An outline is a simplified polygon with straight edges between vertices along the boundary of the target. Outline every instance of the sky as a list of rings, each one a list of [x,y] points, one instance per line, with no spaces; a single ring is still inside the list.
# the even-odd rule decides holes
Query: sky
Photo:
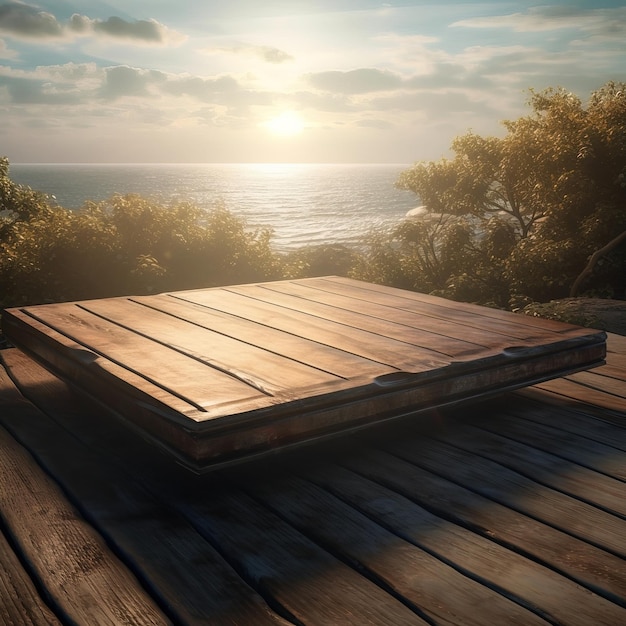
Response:
[[[240,162],[411,163],[448,157],[452,138],[470,131],[483,135],[504,135],[502,121],[528,114],[529,89],[565,88],[584,100],[608,81],[626,81],[626,1],[585,0],[529,2],[449,0],[147,0],[50,0],[30,1],[0,0],[0,154],[13,163]]]

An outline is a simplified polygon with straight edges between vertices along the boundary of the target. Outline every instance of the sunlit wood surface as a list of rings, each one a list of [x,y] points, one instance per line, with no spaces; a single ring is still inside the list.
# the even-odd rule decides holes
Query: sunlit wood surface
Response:
[[[477,625],[510,624],[619,625],[626,620],[626,337],[608,335],[607,365],[463,407],[442,409],[294,451],[198,477],[114,419],[100,405],[74,393],[66,384],[15,348],[1,350],[0,387],[0,624],[385,624],[436,624]]]
[[[606,348],[603,332],[337,277],[318,278],[224,287],[141,297],[125,297],[11,309],[3,314],[3,329],[12,342],[56,373],[91,394],[191,467],[202,469],[360,427],[404,413],[431,409],[534,383],[601,363]]]

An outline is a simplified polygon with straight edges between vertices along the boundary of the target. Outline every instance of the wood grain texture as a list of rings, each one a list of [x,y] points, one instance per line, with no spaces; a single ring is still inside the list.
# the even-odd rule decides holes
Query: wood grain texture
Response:
[[[77,623],[118,624],[165,624],[170,623],[132,575],[108,548],[103,540],[66,499],[60,489],[42,470],[27,451],[14,440],[4,429],[0,427],[0,457],[2,465],[2,480],[0,484],[0,507],[6,525],[15,543],[41,583],[48,591],[56,608],[64,617]],[[0,369],[0,406],[2,410],[2,421],[23,420],[36,411],[21,399],[11,384],[4,369]]]
[[[520,473],[472,452],[468,452],[443,441],[429,439],[417,448],[399,443],[392,449],[403,458],[426,469],[448,477],[452,475],[464,486],[537,520],[567,532],[580,539],[626,559],[626,530],[622,520],[617,517],[546,486],[539,484]],[[458,463],[465,469],[461,473],[450,468]]]
[[[505,427],[497,430],[503,434],[496,434],[486,429],[479,429],[457,421],[454,425],[454,433],[446,433],[445,441],[465,450],[482,455],[539,483],[550,487],[612,513],[626,517],[626,501],[624,497],[625,484],[618,479],[596,471],[558,456],[560,449],[557,445],[552,449],[552,453],[545,452],[534,446],[535,439],[521,437],[522,441],[516,441],[515,433]]]
[[[4,535],[0,532],[0,622],[5,626],[60,626],[60,622],[38,593],[33,581],[23,567]]]
[[[393,530],[397,535],[443,560],[468,576],[553,623],[588,625],[600,621],[607,625],[623,619],[626,610],[525,557],[446,518],[455,511],[446,507],[443,517],[431,513],[428,500],[420,496],[420,482],[412,476],[410,465],[379,453],[368,458],[349,457],[344,471],[324,469],[316,473],[315,480],[338,497],[356,507],[378,523]],[[483,616],[483,624],[492,623],[487,616]]]

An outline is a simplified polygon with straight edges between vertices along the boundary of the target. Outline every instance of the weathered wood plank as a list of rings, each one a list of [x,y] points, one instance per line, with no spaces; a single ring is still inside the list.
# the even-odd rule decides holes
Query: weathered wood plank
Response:
[[[485,420],[479,417],[474,418],[482,428],[517,440],[549,453],[559,456],[622,481],[626,481],[626,467],[624,463],[624,452],[618,448],[595,441],[550,425],[523,419],[525,413],[518,414],[515,410],[510,410],[507,414],[501,413],[496,420]]]
[[[197,477],[168,464],[160,469],[142,454],[140,443],[133,455],[125,458],[119,451],[119,434],[108,439],[92,438],[95,448],[88,454],[70,448],[73,458],[86,465],[83,474],[89,474],[88,484],[67,485],[93,513],[122,551],[135,561],[137,567],[150,574],[150,555],[146,555],[147,546],[152,546],[152,559],[161,558],[163,570],[157,584],[164,587],[166,570],[193,590],[196,605],[213,585],[221,591],[211,600],[241,604],[242,600],[236,597],[237,586],[223,571],[203,572],[198,564],[208,560],[208,555],[193,555],[192,546],[184,548],[180,541],[175,543],[179,555],[178,563],[169,560],[168,547],[180,532],[168,510],[176,509],[217,546],[223,556],[248,583],[259,589],[286,613],[305,623],[403,624],[426,623],[401,603],[358,573],[352,570],[244,496],[223,487],[218,479]],[[121,465],[130,465],[133,477],[117,478],[113,495],[86,460],[90,453],[94,463],[107,465],[105,458],[118,458]],[[77,437],[90,439],[92,426],[57,405],[58,416]],[[153,503],[150,510],[145,511],[147,495],[132,484],[140,480],[155,498],[163,497],[165,510],[161,510]],[[77,482],[72,472],[61,467],[61,459],[55,458],[55,473],[67,474],[65,480]],[[30,369],[30,386],[32,393],[40,393],[41,385]],[[194,602],[188,590],[178,601],[186,604]],[[240,623],[262,623],[256,616],[244,617]],[[213,623],[219,623],[219,612],[207,612]],[[112,479],[118,473],[107,467],[106,474]],[[107,453],[100,458],[96,452],[101,445]],[[186,576],[182,572],[190,563],[195,565]],[[61,390],[57,388],[54,397],[57,404]],[[189,576],[198,579],[196,584],[190,585]],[[53,381],[47,380],[49,396]],[[39,371],[45,382],[47,373]]]
[[[461,525],[487,539],[496,541],[517,553],[527,556],[538,563],[613,601],[625,606],[626,572],[622,566],[623,560],[568,534],[491,500],[471,489],[386,453],[378,451],[363,458],[373,466],[383,468],[383,477],[394,471],[397,475],[392,487],[435,514]],[[413,439],[418,447],[419,437],[407,435],[407,439]],[[459,467],[457,472],[462,473],[463,468]],[[378,475],[371,474],[376,481]]]
[[[268,351],[276,352],[294,360],[302,359],[309,364],[343,378],[368,375],[375,376],[396,370],[373,360],[364,358],[342,350],[291,333],[278,330],[268,325],[255,323],[245,317],[246,311],[241,311],[241,316],[235,316],[212,309],[185,302],[168,295],[132,298],[132,301],[198,325],[251,344]]]
[[[264,285],[263,289],[354,312],[364,312],[371,316],[387,319],[431,332],[478,343],[485,342],[485,333],[480,331],[488,331],[490,340],[498,339],[510,346],[520,339],[526,341],[533,339],[554,340],[561,338],[560,334],[540,326],[527,326],[520,324],[516,316],[482,316],[480,308],[461,310],[409,297],[389,294],[372,296],[372,291],[367,292],[347,289],[342,285],[341,290],[326,291],[319,288],[317,284],[294,282],[278,282]]]
[[[598,420],[614,424],[618,426],[623,425],[625,421],[624,412],[603,407],[577,400],[546,389],[540,389],[534,386],[514,391],[516,399],[518,398],[522,401],[530,400],[551,407],[572,412],[577,412],[591,416]]]
[[[247,319],[327,345],[365,358],[400,367],[405,363],[414,363],[415,346],[421,346],[425,358],[440,362],[448,361],[451,354],[476,352],[476,344],[435,336],[420,330],[413,330],[404,326],[362,315],[344,316],[342,320],[330,319],[254,298],[247,290],[242,293],[229,290],[220,290],[218,298],[212,290],[201,290],[171,294],[179,299],[213,308],[234,315],[245,315]]]
[[[626,385],[625,381],[615,379],[600,373],[590,372],[579,372],[565,378],[585,386],[609,394],[611,394],[626,400]]]
[[[250,493],[277,512],[282,518],[359,570],[364,570],[366,574],[415,607],[434,623],[454,625],[462,621],[465,626],[482,626],[487,623],[496,624],[545,624],[544,620],[491,589],[464,575],[451,566],[384,528],[321,488],[307,481],[294,478],[263,477],[253,481],[245,474],[238,482]]]
[[[281,519],[248,497],[232,488],[212,498],[194,498],[177,501],[176,506],[183,509],[199,530],[215,542],[231,562],[236,562],[239,569],[252,579],[252,584],[263,587],[301,623],[354,624],[376,624],[394,626],[398,624],[426,624],[419,615],[370,580],[346,565]]]
[[[607,343],[607,351],[613,353],[617,355],[626,356],[626,336],[619,335],[612,332],[609,336]],[[620,363],[624,363],[624,359],[621,359]]]
[[[39,595],[31,578],[25,570],[7,541],[3,533],[0,533],[0,622],[5,626],[60,626],[61,623]]]
[[[621,557],[626,559],[626,526],[622,519],[533,481],[518,473],[488,459],[452,446],[439,440],[423,437],[418,446],[396,442],[387,448],[408,461],[456,482],[488,498],[581,539]]]
[[[519,343],[519,336],[528,336],[529,332],[521,333],[517,336],[494,333],[487,336],[484,329],[476,328],[471,325],[472,316],[466,313],[465,324],[451,323],[447,320],[423,315],[418,311],[393,307],[393,297],[388,297],[391,302],[381,305],[363,300],[355,301],[350,298],[344,298],[339,295],[327,298],[332,304],[325,302],[325,298],[313,299],[315,291],[308,296],[312,299],[306,299],[301,296],[301,290],[307,288],[276,283],[251,287],[229,287],[229,291],[256,298],[268,303],[301,311],[313,315],[340,322],[358,328],[362,327],[364,317],[372,318],[370,324],[378,320],[388,320],[414,330],[428,333],[434,337],[434,346],[440,337],[473,343],[482,348],[479,352],[489,349],[499,349]],[[339,301],[342,307],[336,306]]]
[[[547,381],[537,384],[536,388],[553,392],[576,401],[614,411],[626,413],[626,399],[581,384],[572,380],[561,378]]]
[[[193,332],[198,328],[187,324],[182,334],[180,328],[181,321],[165,315],[161,319],[162,328],[156,328],[148,314],[144,323],[144,311],[139,307],[125,308],[119,321],[114,322],[93,314],[78,304],[68,312],[66,305],[50,305],[31,312],[36,318],[84,345],[167,389],[171,390],[201,406],[210,398],[217,397],[215,403],[264,394],[272,394],[285,389],[286,375],[297,387],[335,380],[333,376],[276,356],[209,331]],[[85,306],[96,310],[119,309],[120,299],[88,302]],[[193,354],[187,354],[166,344],[169,337],[175,347],[186,340],[187,332],[192,345],[201,341],[197,351],[192,349]],[[132,331],[133,324],[139,327],[139,332]]]
[[[66,618],[82,624],[165,624],[169,621],[142,588],[134,577],[108,548],[102,539],[66,499],[58,487],[41,469],[32,458],[4,429],[0,427],[0,457],[3,468],[0,484],[0,508],[13,540],[47,589],[58,609]],[[34,413],[13,388],[4,370],[0,367],[0,402],[3,423],[22,421]]]
[[[507,437],[454,420],[450,424],[448,429],[438,437],[442,440],[466,451],[483,456],[542,484],[584,501],[591,505],[626,518],[626,487],[623,482],[552,454],[539,450],[531,445],[515,441],[514,435],[505,429],[499,431]],[[492,420],[497,421],[498,417],[495,412],[489,411]],[[459,415],[459,419],[467,419],[467,415]],[[458,410],[459,414],[468,412]],[[626,461],[626,452],[622,455]]]
[[[93,420],[97,421],[98,409],[82,402],[72,394],[66,385],[16,350],[4,350],[1,355],[22,388],[34,402],[41,405],[66,427],[73,428],[76,435],[28,405],[22,406],[13,420],[5,411],[0,414],[0,420],[14,431],[78,505],[83,513],[131,568],[140,575],[142,582],[178,622],[194,626],[207,624],[226,625],[243,624],[275,625],[288,624],[269,608],[262,598],[250,588],[214,548],[206,541],[179,515],[172,511],[169,502],[158,500],[159,480],[150,492],[141,484],[142,478],[151,485],[153,464],[142,470],[143,450],[149,450],[155,462],[164,464],[161,476],[184,471],[135,437],[131,432],[104,424],[102,428],[113,431],[108,438],[99,431],[90,435]],[[124,470],[124,450],[134,459],[134,474]],[[107,593],[100,596],[104,600],[117,589],[113,584],[106,587]],[[101,623],[96,621],[79,619],[77,623]],[[80,439],[91,441],[92,446],[85,446]],[[194,475],[184,472],[191,481]]]
[[[621,623],[626,616],[626,610],[586,589],[546,567],[446,519],[455,512],[445,507],[445,517],[438,517],[427,510],[428,502],[421,506],[420,481],[412,478],[409,464],[396,459],[390,468],[382,458],[382,453],[377,453],[376,457],[364,458],[360,455],[344,459],[346,467],[353,471],[333,469],[318,469],[308,474],[311,479],[399,536],[431,553],[460,571],[551,622],[575,626],[580,625]]]
[[[611,357],[615,356],[615,353],[607,352],[607,363],[595,369],[594,373],[604,377],[608,377],[620,381],[626,382],[626,357],[623,364],[619,364]]]
[[[410,306],[423,303],[449,309],[446,315],[453,314],[452,311],[457,311],[494,319],[511,321],[517,325],[568,334],[572,332],[577,333],[581,331],[577,326],[547,319],[522,315],[499,309],[478,306],[474,304],[448,300],[427,294],[364,282],[342,277],[335,276],[329,277],[313,278],[303,282],[322,289],[335,290],[339,287],[342,293],[350,294],[368,301],[389,302],[384,295],[393,294],[401,299],[397,301],[400,306],[410,300]]]
[[[580,410],[551,406],[539,401],[536,397],[515,393],[515,415],[521,420],[557,428],[561,431],[572,433],[626,452],[626,416],[621,424],[602,419],[605,414],[599,414],[595,417]],[[486,405],[490,412],[492,406],[494,414],[505,413],[509,411],[511,404],[503,401],[494,400]],[[467,418],[475,422],[480,422],[482,417],[479,411],[470,411]]]
[[[102,358],[85,346],[74,341],[63,334],[19,311],[14,311],[11,317],[2,316],[3,328],[9,327],[12,334],[23,345],[30,345],[33,339],[36,343],[36,355],[30,354],[45,362],[48,368],[80,385],[85,380],[103,378],[107,380],[111,378],[127,382],[127,387],[152,396],[156,403],[172,411],[186,414],[195,409],[193,405],[134,373],[127,368]]]

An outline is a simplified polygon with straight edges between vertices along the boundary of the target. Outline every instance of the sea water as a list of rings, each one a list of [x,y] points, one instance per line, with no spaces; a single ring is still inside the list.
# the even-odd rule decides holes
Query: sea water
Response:
[[[103,200],[115,194],[136,193],[166,202],[176,199],[189,200],[202,207],[210,209],[220,202],[234,214],[245,219],[250,228],[263,227],[273,230],[272,244],[276,250],[288,250],[307,245],[335,243],[357,245],[372,232],[387,231],[399,223],[408,211],[421,203],[412,192],[397,189],[394,185],[400,173],[409,166],[400,164],[11,164],[9,174],[14,181],[50,195],[58,205],[76,210],[87,200]]]

